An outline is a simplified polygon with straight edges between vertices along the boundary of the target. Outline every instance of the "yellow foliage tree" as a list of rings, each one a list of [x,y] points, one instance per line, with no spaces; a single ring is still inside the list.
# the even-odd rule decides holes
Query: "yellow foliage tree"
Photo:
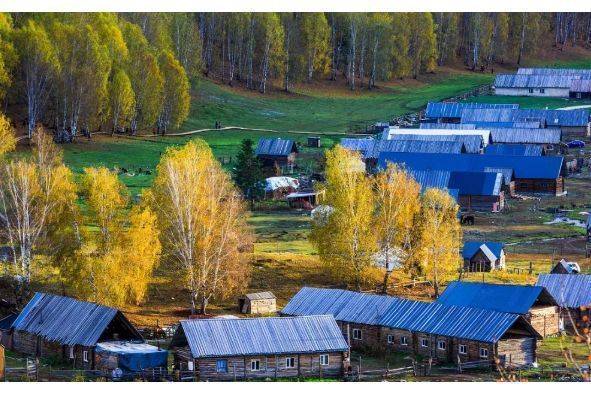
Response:
[[[185,274],[186,286],[190,294],[190,304],[193,313],[196,309],[196,303],[200,303],[200,312],[205,313],[210,299],[223,297],[233,293],[247,284],[250,272],[246,254],[240,250],[249,247],[251,240],[246,221],[247,214],[244,203],[229,176],[222,168],[213,155],[208,145],[203,140],[193,140],[181,148],[169,148],[158,165],[156,178],[151,192],[149,196],[152,208],[157,214],[164,254],[168,256],[167,265],[178,269]]]
[[[420,246],[420,255],[419,259],[422,271],[433,285],[435,297],[439,295],[440,284],[458,270],[461,261],[459,251],[462,239],[462,230],[457,216],[458,206],[454,200],[447,192],[433,188],[426,190],[421,199],[421,216],[417,227]]]
[[[0,157],[6,153],[14,150],[16,144],[16,140],[13,127],[11,125],[10,121],[7,117],[0,113]]]
[[[420,186],[408,173],[393,164],[388,164],[387,168],[377,173],[374,179],[375,202],[376,210],[374,226],[376,230],[379,251],[382,256],[386,270],[384,277],[383,291],[386,291],[391,270],[387,267],[392,263],[398,263],[411,260],[413,227],[421,207],[420,200]]]
[[[359,290],[366,278],[367,273],[374,267],[374,257],[378,250],[375,232],[372,222],[374,214],[374,199],[371,180],[366,175],[357,153],[351,152],[338,145],[326,153],[326,183],[321,189],[325,191],[324,206],[327,210],[326,216],[314,221],[310,239],[317,249],[322,263],[336,278],[346,282],[352,282],[355,288]]]

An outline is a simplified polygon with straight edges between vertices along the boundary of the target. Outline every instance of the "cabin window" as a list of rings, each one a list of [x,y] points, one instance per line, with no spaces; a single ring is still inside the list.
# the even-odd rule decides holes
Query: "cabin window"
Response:
[[[88,351],[83,351],[83,360],[84,362],[88,362]]]
[[[528,91],[530,93],[534,93],[534,89],[533,88],[529,88]]]
[[[216,372],[219,373],[227,373],[228,371],[228,365],[227,360],[217,360],[216,363]]]
[[[488,349],[486,348],[480,348],[480,357],[483,358],[488,358]]]
[[[429,342],[428,339],[423,338],[422,340],[421,338],[421,346],[423,347],[427,347],[429,346]]]
[[[69,349],[69,357],[70,359],[74,359],[75,355],[74,350],[74,346],[70,346]]]
[[[583,98],[582,97],[582,94],[579,92],[576,93],[576,98],[579,99]]]
[[[362,340],[362,333],[361,329],[353,329],[352,335],[353,333],[353,339],[356,340]]]
[[[192,371],[194,370],[194,365],[193,361],[188,361],[187,364],[187,370]]]
[[[251,371],[259,371],[260,369],[260,360],[251,360]]]
[[[545,93],[545,88],[540,88],[539,91],[539,93]]]
[[[320,357],[320,365],[327,366],[325,365],[329,365],[329,355],[327,354],[321,354]]]
[[[437,344],[437,348],[440,350],[446,350],[446,342],[442,340],[439,340]]]
[[[394,336],[392,335],[388,335],[387,338],[387,343],[390,344],[394,343]]]
[[[293,357],[287,357],[286,360],[286,368],[294,368],[295,366],[295,358]]]
[[[402,336],[401,339],[401,345],[408,345],[408,340],[406,336]]]
[[[461,354],[465,354],[463,355],[467,354],[467,346],[463,344],[460,344],[459,347],[459,353]]]

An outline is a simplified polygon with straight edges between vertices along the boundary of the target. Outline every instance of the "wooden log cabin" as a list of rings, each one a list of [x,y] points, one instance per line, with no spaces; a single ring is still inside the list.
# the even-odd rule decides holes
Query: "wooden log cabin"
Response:
[[[542,274],[538,276],[537,285],[545,288],[553,296],[560,307],[560,327],[571,333],[582,332],[591,328],[591,275],[585,274]]]
[[[502,363],[517,365],[527,365],[535,362],[537,339],[541,337],[525,318],[519,314],[467,307],[449,306],[394,297],[365,294],[335,289],[325,289],[304,287],[295,295],[281,313],[287,315],[303,315],[320,312],[334,315],[344,335],[348,340],[352,349],[364,349],[371,348],[375,351],[395,351],[421,355],[452,363],[500,359]]]
[[[202,381],[256,380],[286,378],[311,377],[340,378],[349,366],[349,348],[332,315],[316,316],[232,319],[205,319],[183,320],[175,333],[171,342],[171,348],[174,352],[174,366],[182,377],[190,376]]]
[[[560,329],[560,316],[558,304],[552,295],[542,286],[500,284],[454,281],[449,284],[437,300],[438,303],[449,306],[460,306],[483,309],[516,314],[523,316],[540,335],[544,337],[557,334]]]
[[[260,138],[255,151],[256,156],[260,161],[263,167],[268,172],[272,172],[276,167],[287,172],[295,166],[296,162],[296,157],[299,152],[296,144],[293,140],[277,138]]]
[[[462,251],[462,256],[464,263],[464,269],[468,271],[477,272],[496,270],[505,268],[505,257],[504,244],[499,242],[465,241]]]
[[[5,342],[10,344],[10,349],[16,352],[37,357],[53,357],[77,369],[90,370],[113,370],[112,364],[105,365],[101,362],[107,360],[100,349],[113,349],[112,345],[117,344],[117,354],[127,356],[128,360],[138,357],[137,344],[144,344],[144,339],[121,311],[107,306],[77,300],[72,298],[43,293],[36,293],[10,325],[10,329],[2,335],[10,336]],[[166,368],[166,356],[155,359],[150,356],[143,361],[142,369],[161,367]],[[167,353],[145,343],[143,353]],[[153,365],[157,359],[159,364]]]

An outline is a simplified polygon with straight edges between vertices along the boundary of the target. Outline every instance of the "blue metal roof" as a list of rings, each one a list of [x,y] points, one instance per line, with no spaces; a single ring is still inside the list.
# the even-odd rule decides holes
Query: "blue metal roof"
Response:
[[[490,172],[455,171],[450,173],[450,179],[448,183],[448,187],[458,189],[460,196],[466,195],[479,196],[498,196],[501,190],[503,179],[502,173]]]
[[[325,315],[319,316],[310,316],[258,318],[236,319],[206,319],[182,320],[180,326],[194,358],[221,357],[219,356],[296,354],[325,352],[343,352],[348,350],[348,345],[333,316]]]
[[[516,128],[493,128],[491,131],[491,142],[496,143],[506,143],[529,144],[559,144],[562,136],[560,128],[540,128],[536,129]]]
[[[446,142],[461,142],[464,146],[467,153],[479,153],[483,146],[483,139],[481,135],[473,134],[475,135],[440,135],[418,134],[397,134],[390,140],[395,141],[406,141],[410,140],[417,141],[426,141],[433,142],[437,141]]]
[[[390,310],[385,314],[381,322],[382,326],[428,334],[460,338],[491,343],[496,343],[521,317],[516,314],[480,309],[457,306],[448,306],[437,302],[431,303],[401,299],[391,306]],[[531,330],[532,335],[536,335],[532,328]]]
[[[504,244],[500,242],[493,242],[471,241],[465,241],[463,247],[462,254],[463,258],[467,259],[471,259],[480,248],[483,244],[487,247],[498,260],[501,256],[501,253],[504,248]]]
[[[419,129],[463,129],[472,130],[478,128],[473,124],[467,124],[447,123],[420,123]]]
[[[368,157],[371,153],[375,145],[376,140],[372,138],[343,138],[340,143],[342,147],[349,150],[359,152],[361,153],[363,157]]]
[[[578,76],[585,75],[591,75],[591,69],[562,68],[530,67],[522,67],[518,69],[517,74],[538,75],[574,75]]]
[[[484,150],[484,154],[499,155],[529,156],[542,156],[543,152],[542,146],[529,144],[493,144],[488,146]]]
[[[336,320],[340,321],[363,324],[378,325],[383,315],[389,308],[392,303],[396,301],[396,298],[387,296],[363,293],[352,292],[349,300],[335,317]]]
[[[406,139],[394,139],[392,140],[382,140],[376,141],[374,147],[370,153],[372,158],[378,158],[381,152],[407,152],[430,153],[466,153],[466,148],[463,142],[450,140],[446,141],[441,141]]]
[[[591,307],[591,275],[581,274],[540,274],[537,281],[537,285],[546,288],[554,298],[560,306],[570,308]]]
[[[572,81],[577,77],[570,75],[551,75],[543,74],[539,75],[525,74],[499,74],[495,77],[494,86],[497,88],[570,88]]]
[[[513,169],[514,177],[522,179],[557,179],[561,173],[563,158],[559,156],[531,156],[525,157],[519,156],[476,154],[406,153],[382,152],[378,159],[378,168],[384,168],[387,162],[395,163],[404,166],[408,169],[425,170],[470,171],[484,171],[488,168],[494,168]]]
[[[93,303],[81,301],[72,298],[42,293],[36,293],[19,315],[12,326],[15,330],[23,331],[44,337],[45,339],[67,345],[76,345],[91,346],[95,345],[109,324],[117,315],[126,322],[132,336],[137,339],[142,340],[141,336],[136,330],[117,309]]]
[[[277,138],[262,138],[259,139],[255,153],[258,157],[259,155],[272,156],[286,156],[293,152],[297,152],[297,148],[293,140]]]
[[[438,303],[449,306],[459,306],[492,310],[500,312],[520,314],[526,314],[538,300],[551,304],[555,304],[554,300],[548,292],[541,286],[498,284],[474,282],[455,281],[448,284],[445,290],[437,300]]]
[[[465,109],[462,113],[461,124],[472,124],[479,125],[480,123],[503,122],[514,122],[543,121],[547,126],[568,127],[579,127],[586,126],[589,121],[589,109],[560,110],[540,109]]]
[[[426,109],[425,116],[428,118],[460,118],[463,110],[468,109],[515,109],[519,108],[519,104],[500,104],[478,103],[467,103],[445,102],[429,102]]]

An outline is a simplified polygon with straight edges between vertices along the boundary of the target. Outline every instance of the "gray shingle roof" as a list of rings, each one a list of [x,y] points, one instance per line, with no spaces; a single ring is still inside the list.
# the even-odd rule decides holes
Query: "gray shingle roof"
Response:
[[[276,298],[274,294],[271,292],[267,291],[265,292],[253,293],[247,294],[243,297],[250,300],[275,299]]]
[[[479,153],[483,146],[483,139],[481,135],[450,135],[420,134],[398,134],[391,140],[395,141],[402,140],[431,141],[429,142],[439,141],[448,142],[450,141],[463,143],[467,153]]]
[[[141,336],[137,331],[117,309],[93,303],[81,301],[72,298],[42,293],[36,293],[19,315],[12,326],[15,330],[23,331],[44,337],[45,339],[67,345],[76,345],[91,346],[95,345],[109,324],[117,316],[127,323],[129,331],[133,337],[142,340]]]
[[[286,156],[293,152],[297,152],[297,148],[293,140],[277,138],[260,138],[255,151],[256,156]]]
[[[535,109],[519,109],[515,110],[507,109],[467,109],[462,112],[461,124],[471,124],[509,122],[541,121],[548,126],[571,127],[577,127],[586,126],[589,121],[589,117],[590,113],[588,109],[563,110]]]
[[[514,74],[499,74],[495,77],[494,86],[498,88],[570,88],[572,82],[575,76],[567,75],[536,75]]]
[[[491,130],[491,141],[494,143],[504,143],[527,144],[559,144],[562,136],[560,128],[542,128],[536,129],[514,128],[495,128]]]
[[[478,103],[469,103],[447,102],[429,102],[424,115],[428,118],[460,118],[463,110],[476,108],[481,109],[515,109],[519,108],[519,104],[500,104]]]
[[[205,319],[183,320],[176,335],[184,334],[194,358],[215,357],[241,355],[262,355],[295,354],[326,352],[343,352],[348,350],[348,346],[333,316],[322,315],[310,316],[261,318],[237,319]]]
[[[577,76],[584,75],[591,75],[591,69],[562,68],[546,68],[540,67],[536,68],[526,67],[522,67],[518,69],[518,74],[531,75],[573,75]]]

